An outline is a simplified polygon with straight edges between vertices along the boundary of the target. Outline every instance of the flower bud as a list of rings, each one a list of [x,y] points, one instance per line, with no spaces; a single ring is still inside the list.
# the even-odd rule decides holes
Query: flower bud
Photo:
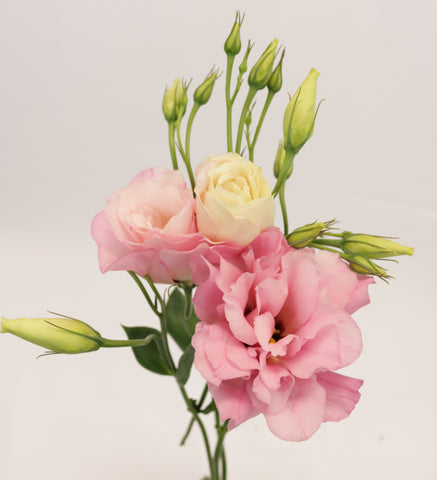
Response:
[[[283,124],[284,136],[284,149],[296,154],[311,136],[313,132],[315,119],[316,115],[315,106],[317,79],[320,73],[314,69],[311,69],[310,73],[290,100],[288,105],[285,111]]]
[[[322,234],[331,226],[334,221],[328,222],[316,222],[297,228],[286,237],[289,244],[294,248],[298,249],[306,247],[318,237]]]
[[[410,247],[407,247],[383,237],[361,234],[352,234],[348,232],[345,232],[342,247],[345,252],[349,253],[358,254],[369,259],[376,259],[402,255],[413,255],[414,249]]]
[[[70,354],[90,352],[99,349],[102,345],[102,338],[99,333],[87,324],[81,321],[69,318],[26,318],[8,319],[1,317],[1,332],[15,335],[25,340],[46,348],[52,352]]]
[[[280,60],[270,76],[268,83],[268,89],[270,92],[277,93],[281,89],[283,80],[282,77],[282,64],[285,52],[283,49],[282,54]]]
[[[279,176],[283,168],[285,168],[284,162],[285,162],[286,153],[283,147],[283,142],[281,141],[279,145],[274,163],[274,167],[273,169],[275,178],[279,178]],[[288,167],[288,170],[285,178],[287,179],[291,176],[293,169],[293,161],[291,161]]]
[[[267,85],[273,70],[273,65],[275,57],[278,40],[274,39],[266,49],[257,62],[251,70],[249,75],[248,82],[249,85],[257,90],[261,90]]]
[[[186,89],[183,85],[180,79],[176,79],[170,88],[165,90],[162,104],[162,108],[164,115],[165,119],[169,122],[176,122],[182,115],[179,118],[180,107],[184,108],[183,107],[184,99],[183,101],[184,94],[186,97]],[[185,106],[186,109],[186,103]]]
[[[247,70],[247,63],[248,57],[252,48],[254,44],[249,40],[248,43],[244,57],[240,65],[239,66],[239,71],[241,75],[245,73]]]
[[[351,269],[355,272],[361,274],[378,276],[380,278],[385,279],[390,278],[387,274],[385,269],[377,265],[370,260],[360,255],[342,255],[343,258],[348,261]]]
[[[212,69],[208,74],[206,78],[203,82],[195,91],[193,97],[196,104],[202,105],[206,104],[209,100],[212,94],[213,89],[215,82],[218,77],[218,71]]]
[[[227,38],[224,45],[224,50],[227,55],[235,56],[240,52],[241,48],[240,28],[244,18],[244,14],[242,17],[239,11],[237,11],[235,20],[231,32]]]

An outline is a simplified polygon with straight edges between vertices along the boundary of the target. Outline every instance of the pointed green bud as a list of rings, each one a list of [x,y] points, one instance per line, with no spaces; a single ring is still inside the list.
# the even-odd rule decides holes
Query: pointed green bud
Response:
[[[282,65],[285,52],[283,49],[280,60],[275,68],[272,73],[268,82],[268,90],[274,93],[275,93],[279,92],[282,86],[282,80],[283,82],[282,73]]]
[[[1,333],[10,333],[30,342],[48,349],[53,352],[58,353],[72,354],[89,352],[99,349],[102,345],[102,338],[99,333],[87,324],[81,321],[69,318],[26,318],[8,319],[1,317]]]
[[[370,259],[388,258],[389,257],[404,255],[413,255],[414,249],[410,247],[407,247],[383,237],[363,234],[352,234],[348,232],[345,232],[342,245],[343,250],[348,253],[355,253]]]
[[[193,97],[196,104],[202,105],[206,104],[209,100],[212,94],[213,89],[215,82],[218,77],[218,71],[213,69],[208,73],[206,78],[199,87],[195,90]]]
[[[278,178],[283,168],[285,168],[284,161],[285,163],[286,153],[283,147],[283,141],[281,141],[279,145],[274,163],[274,169],[273,167],[275,179],[276,178]],[[288,167],[288,170],[285,178],[287,179],[291,176],[293,169],[293,161],[291,161]]]
[[[177,122],[179,115],[179,109],[184,96],[186,96],[186,91],[180,79],[176,79],[170,88],[165,90],[162,104],[162,108],[164,115],[165,119],[169,122]]]
[[[240,29],[244,18],[244,14],[242,17],[239,11],[237,11],[235,20],[231,32],[227,38],[224,45],[224,50],[227,55],[235,56],[239,53],[241,49]]]
[[[257,90],[261,90],[267,85],[269,80],[272,73],[278,40],[274,39],[269,45],[251,70],[249,75],[248,82],[249,85]]]
[[[336,221],[332,220],[328,222],[316,222],[309,224],[303,226],[296,229],[292,232],[286,237],[289,244],[294,248],[298,249],[306,247],[314,241],[318,237],[327,231],[330,227],[330,226]]]
[[[239,71],[241,75],[245,73],[247,70],[247,63],[248,57],[252,48],[254,44],[249,40],[248,43],[244,57],[240,65],[239,66]]]
[[[385,269],[377,265],[370,260],[360,255],[342,255],[342,259],[343,258],[348,261],[351,269],[355,272],[361,274],[378,276],[379,278],[386,279],[390,278]]]
[[[300,150],[313,133],[315,118],[317,113],[315,108],[317,79],[320,73],[314,69],[311,69],[310,73],[290,100],[288,105],[285,111],[283,124],[284,138],[284,149],[295,154]]]

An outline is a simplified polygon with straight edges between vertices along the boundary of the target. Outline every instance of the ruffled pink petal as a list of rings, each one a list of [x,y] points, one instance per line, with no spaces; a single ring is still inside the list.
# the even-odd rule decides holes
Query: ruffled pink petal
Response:
[[[275,435],[284,440],[293,441],[299,441],[306,440],[312,436],[318,429],[324,420],[326,400],[325,388],[318,384],[315,378],[310,379],[304,380],[296,379],[286,406],[280,413],[273,415],[269,414],[265,414],[266,422],[269,428]]]
[[[357,325],[347,313],[340,311],[337,314],[338,319],[337,323],[329,324],[322,328],[314,338],[307,341],[298,352],[290,358],[283,359],[283,361],[294,375],[300,378],[308,378],[314,374],[317,370],[324,369],[335,370],[343,367],[351,363],[360,355],[362,348],[362,342],[361,333]]]
[[[373,277],[362,275],[358,275],[358,281],[357,286],[353,295],[345,307],[346,311],[351,314],[360,308],[370,303],[370,300],[368,290],[369,285],[375,283],[375,281]]]
[[[277,316],[283,307],[288,295],[288,288],[286,280],[282,275],[282,277],[272,278],[267,278],[257,285],[255,289],[256,295],[256,301],[258,310],[260,313],[269,312],[273,317]]]
[[[248,272],[243,272],[236,282],[231,285],[230,291],[223,296],[223,298],[225,305],[224,311],[232,332],[238,340],[248,345],[252,345],[256,343],[257,339],[252,325],[247,320],[245,314],[249,298],[249,293],[253,283],[254,275]]]
[[[316,373],[318,383],[326,390],[326,408],[324,421],[339,421],[349,416],[360,398],[359,388],[362,386],[363,382],[362,380],[342,375],[329,371]]]
[[[229,380],[223,382],[218,386],[210,384],[208,385],[210,392],[214,399],[222,422],[229,419],[228,430],[231,430],[243,422],[259,414],[259,412],[253,406],[247,391],[248,382],[241,379]]]
[[[288,281],[288,290],[289,294],[278,317],[282,324],[284,334],[293,333],[306,323],[317,306],[319,295],[318,281],[317,272],[311,257],[300,251],[291,251],[282,257],[282,267]]]
[[[208,381],[218,385],[221,381],[236,378],[250,378],[251,370],[257,368],[258,364],[257,360],[249,355],[246,348],[239,342],[234,337],[225,323],[209,324],[201,322],[198,326],[192,340],[192,344],[195,349],[195,366]]]

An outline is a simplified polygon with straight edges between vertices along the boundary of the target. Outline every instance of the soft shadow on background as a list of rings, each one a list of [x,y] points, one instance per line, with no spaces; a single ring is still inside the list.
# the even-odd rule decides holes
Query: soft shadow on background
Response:
[[[389,287],[379,280],[371,289],[372,303],[355,316],[363,332],[364,353],[345,373],[365,379],[361,400],[350,418],[338,424],[324,424],[311,440],[296,445],[275,439],[260,416],[239,427],[227,437],[230,480],[276,476],[301,480],[338,479],[433,478],[436,474],[435,445],[437,389],[435,379],[437,329],[433,303],[436,290],[434,238],[437,232],[436,172],[436,93],[435,32],[436,4],[432,1],[371,0],[363,3],[344,0],[301,2],[280,1],[150,2],[143,0],[7,1],[0,2],[0,47],[2,62],[0,98],[0,269],[0,314],[8,317],[43,316],[48,309],[88,321],[106,337],[124,338],[120,325],[156,324],[129,276],[121,271],[100,275],[94,244],[89,234],[90,222],[113,191],[126,185],[136,173],[155,164],[170,167],[166,125],[161,113],[163,88],[181,75],[199,85],[213,64],[224,70],[226,58],[221,47],[231,27],[236,9],[246,12],[242,35],[255,41],[254,59],[275,36],[286,48],[283,90],[275,99],[260,140],[256,160],[273,184],[272,163],[282,130],[282,116],[288,99],[313,66],[321,72],[317,95],[328,100],[322,104],[313,138],[298,155],[287,193],[292,226],[337,217],[343,229],[398,236],[404,244],[416,247],[416,255],[390,267],[395,278]],[[103,351],[80,356],[53,356],[35,360],[43,350],[7,335],[0,336],[1,393],[0,398],[0,476],[1,480],[44,479],[199,479],[207,470],[199,434],[196,430],[185,448],[177,447],[189,417],[173,381],[141,370],[129,349]],[[211,103],[200,111],[192,133],[194,164],[209,154],[225,153],[224,76],[220,77]],[[203,382],[196,376],[188,387],[198,397]]]

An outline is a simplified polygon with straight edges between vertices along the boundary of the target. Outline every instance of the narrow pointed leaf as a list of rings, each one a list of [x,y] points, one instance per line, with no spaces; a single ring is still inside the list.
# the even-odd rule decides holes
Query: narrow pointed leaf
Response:
[[[187,319],[184,318],[185,304],[185,297],[179,289],[175,288],[170,296],[166,306],[167,329],[169,333],[178,345],[184,352],[190,343],[195,330],[195,326],[198,321],[193,309],[191,316]]]
[[[151,334],[155,334],[157,337],[157,342],[153,341],[145,346],[133,347],[132,349],[136,359],[141,366],[155,373],[163,375],[171,375],[171,373],[164,361],[157,346],[158,341],[161,345],[161,351],[162,349],[162,341],[158,330],[148,327],[141,326],[137,327],[132,327],[122,326],[126,333],[129,339],[142,339]]]
[[[194,359],[194,349],[190,344],[188,346],[180,358],[176,375],[177,380],[180,385],[185,385],[189,378],[191,369]]]

